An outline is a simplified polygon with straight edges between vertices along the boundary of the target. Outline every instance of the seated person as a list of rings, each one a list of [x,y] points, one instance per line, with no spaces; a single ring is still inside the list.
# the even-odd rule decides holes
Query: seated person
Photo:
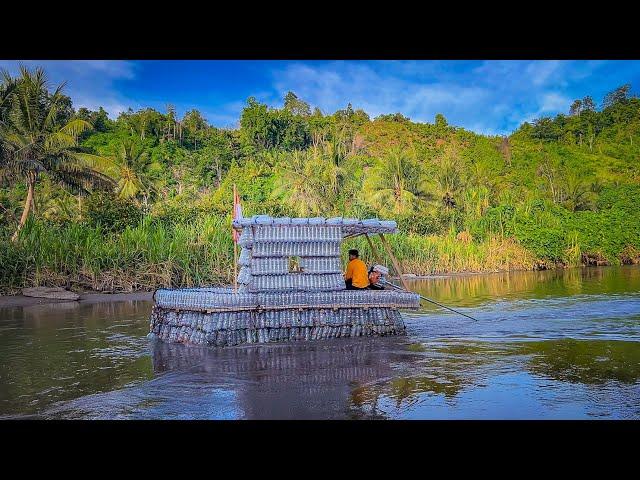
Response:
[[[370,284],[368,288],[374,290],[383,290],[386,288],[383,286],[378,284],[384,273],[384,275],[388,274],[388,269],[380,265],[373,265],[369,271],[369,275],[368,277]]]
[[[366,289],[369,285],[366,263],[359,259],[359,254],[358,250],[353,249],[349,251],[349,261],[344,275],[346,288],[355,290],[360,289]]]

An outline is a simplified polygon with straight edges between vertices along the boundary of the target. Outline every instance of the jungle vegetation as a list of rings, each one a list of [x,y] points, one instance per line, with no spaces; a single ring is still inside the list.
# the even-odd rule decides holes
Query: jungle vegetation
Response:
[[[373,118],[350,104],[334,113],[320,111],[289,91],[281,107],[271,107],[249,97],[235,129],[212,127],[198,110],[192,109],[180,118],[171,104],[162,112],[149,108],[121,113],[114,121],[104,109],[74,108],[62,85],[51,86],[43,70],[23,68],[15,78],[3,71],[0,92],[0,291],[13,292],[24,286],[59,285],[77,289],[127,291],[160,287],[228,283],[233,275],[230,218],[233,183],[238,187],[245,215],[377,217],[397,220],[403,234],[390,237],[406,271],[417,274],[567,267],[580,265],[636,263],[640,260],[640,101],[625,84],[605,96],[599,105],[589,95],[568,105],[568,113],[524,123],[509,136],[485,136],[449,124],[441,113],[430,123],[415,123],[398,112]],[[367,259],[370,246],[357,240],[346,246],[360,248]]]

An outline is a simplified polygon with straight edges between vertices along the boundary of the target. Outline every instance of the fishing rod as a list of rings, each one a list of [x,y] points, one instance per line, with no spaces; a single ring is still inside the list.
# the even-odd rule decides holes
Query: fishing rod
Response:
[[[438,306],[471,319],[475,321],[479,321],[478,320],[468,315],[463,313],[441,304],[414,292],[410,293],[415,293],[422,299]],[[407,291],[407,290],[394,284],[389,282],[386,280],[381,278],[380,280],[381,282],[390,286],[398,290]]]

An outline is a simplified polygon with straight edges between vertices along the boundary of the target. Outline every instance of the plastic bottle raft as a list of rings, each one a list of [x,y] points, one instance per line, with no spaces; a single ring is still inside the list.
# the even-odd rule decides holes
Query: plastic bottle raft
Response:
[[[391,290],[346,290],[340,256],[340,245],[344,238],[367,233],[397,233],[397,227],[394,221],[310,218],[272,218],[264,215],[234,221],[234,228],[242,230],[239,242],[242,248],[239,260],[238,288],[236,293],[232,288],[206,288],[160,289],[155,292],[149,334],[167,342],[215,346],[230,346],[248,343],[260,343],[378,335],[397,335],[406,332],[399,308],[419,308],[419,295]]]

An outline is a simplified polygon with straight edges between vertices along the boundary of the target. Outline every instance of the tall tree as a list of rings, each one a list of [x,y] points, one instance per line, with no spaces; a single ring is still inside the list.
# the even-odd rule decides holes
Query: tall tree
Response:
[[[572,103],[572,104],[570,108],[570,112],[569,112],[571,116],[579,115],[581,112],[583,107],[582,102],[582,100],[578,99]]]
[[[20,65],[20,76],[15,80],[16,86],[11,96],[11,105],[8,121],[0,125],[0,136],[2,140],[4,153],[0,165],[0,175],[15,180],[25,180],[27,187],[27,194],[22,215],[12,239],[16,240],[28,217],[33,203],[37,181],[43,172],[59,184],[77,193],[87,193],[92,186],[113,186],[113,180],[99,170],[111,165],[108,160],[98,156],[82,153],[77,150],[78,136],[92,127],[87,121],[75,118],[63,124],[57,123],[60,108],[64,108],[65,98],[62,92],[64,84],[58,85],[53,94],[49,93],[45,72],[40,67],[32,71]]]
[[[184,130],[185,134],[189,141],[193,141],[193,145],[198,149],[198,139],[202,137],[203,132],[208,128],[208,124],[206,120],[198,110],[194,109],[186,113],[181,123]]]
[[[587,96],[582,99],[582,106],[581,111],[585,112],[590,111],[588,112],[593,112],[596,110],[596,106],[594,101],[592,97],[591,96]]]
[[[629,94],[631,86],[629,83],[624,85],[620,86],[607,94],[604,98],[603,103],[603,108],[610,107],[620,103],[623,103],[629,99]]]
[[[284,101],[284,109],[290,111],[293,115],[310,116],[311,114],[311,110],[309,104],[299,99],[295,93],[289,91],[286,95]]]
[[[511,147],[508,136],[503,136],[501,142],[500,147],[500,151],[507,164],[507,165],[511,166]]]
[[[2,73],[3,78],[0,84],[0,129],[6,128],[8,124],[12,103],[13,95],[17,85],[16,80],[11,77],[5,70]],[[4,157],[6,151],[5,142],[4,143],[0,137],[0,165],[3,165],[2,161],[7,161]]]

